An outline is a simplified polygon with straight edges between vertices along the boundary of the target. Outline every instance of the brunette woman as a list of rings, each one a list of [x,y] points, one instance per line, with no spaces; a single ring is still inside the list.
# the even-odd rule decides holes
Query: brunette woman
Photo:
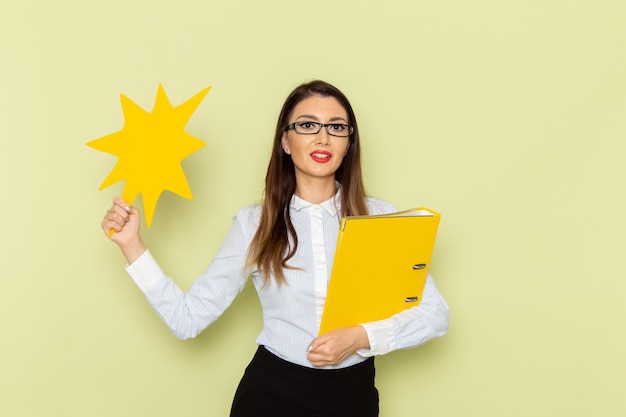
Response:
[[[243,288],[247,280],[252,279],[262,305],[264,326],[256,341],[258,350],[247,368],[234,397],[231,416],[299,416],[378,416],[378,393],[374,383],[374,356],[420,345],[447,332],[449,309],[432,278],[428,275],[421,304],[387,319],[332,331],[322,336],[318,334],[341,216],[387,213],[397,211],[393,205],[365,194],[361,172],[359,130],[351,105],[343,93],[323,80],[299,85],[287,98],[279,116],[261,204],[244,207],[237,212],[225,240],[206,270],[186,293],[164,274],[141,239],[139,231],[139,211],[117,197],[101,223],[105,235],[114,230],[111,240],[119,245],[128,262],[127,271],[164,322],[179,339],[194,337],[219,317]]]

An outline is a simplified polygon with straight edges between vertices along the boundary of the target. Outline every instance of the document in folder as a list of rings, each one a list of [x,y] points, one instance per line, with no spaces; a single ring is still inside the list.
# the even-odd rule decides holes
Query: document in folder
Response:
[[[426,279],[441,215],[427,208],[416,208],[386,215],[356,216],[346,217],[342,219],[319,335],[337,328],[351,326],[387,318],[406,309],[419,305]]]

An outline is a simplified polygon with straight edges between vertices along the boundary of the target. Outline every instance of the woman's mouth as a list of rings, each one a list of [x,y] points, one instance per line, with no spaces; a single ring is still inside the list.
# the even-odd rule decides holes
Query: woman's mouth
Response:
[[[330,161],[331,157],[332,157],[332,153],[326,151],[317,150],[313,152],[310,155],[313,160],[317,162],[324,163]]]

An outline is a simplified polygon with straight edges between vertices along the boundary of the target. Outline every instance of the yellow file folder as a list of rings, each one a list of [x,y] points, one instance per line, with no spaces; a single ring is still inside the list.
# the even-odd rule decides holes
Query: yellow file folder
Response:
[[[351,216],[342,219],[319,335],[334,329],[383,319],[420,304],[441,215],[427,208],[415,208],[409,210],[390,214],[366,216]]]

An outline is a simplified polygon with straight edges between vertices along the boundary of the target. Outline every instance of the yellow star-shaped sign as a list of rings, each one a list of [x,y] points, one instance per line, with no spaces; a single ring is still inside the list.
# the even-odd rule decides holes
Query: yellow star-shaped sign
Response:
[[[121,103],[125,121],[122,130],[86,143],[92,148],[118,156],[118,162],[99,188],[102,189],[123,180],[127,180],[121,197],[130,205],[141,192],[142,196],[147,226],[151,224],[158,199],[163,191],[167,190],[186,198],[192,199],[192,195],[181,165],[182,160],[205,145],[204,142],[186,133],[184,129],[189,119],[211,87],[208,87],[177,107],[172,106],[162,86],[159,86],[153,110],[150,114],[122,94]]]

